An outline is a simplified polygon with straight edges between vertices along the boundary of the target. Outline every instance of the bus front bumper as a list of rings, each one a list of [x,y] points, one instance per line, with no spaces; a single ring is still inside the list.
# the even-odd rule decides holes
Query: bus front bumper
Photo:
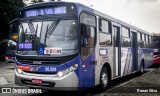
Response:
[[[39,74],[34,74],[30,73],[20,74],[16,71],[18,70],[15,70],[15,84],[20,86],[24,86],[36,88],[46,89],[53,90],[78,90],[79,80],[77,74],[74,72],[72,72],[63,77],[54,77],[53,75]],[[43,82],[40,84],[35,84],[31,81],[34,79],[36,80],[40,80]]]

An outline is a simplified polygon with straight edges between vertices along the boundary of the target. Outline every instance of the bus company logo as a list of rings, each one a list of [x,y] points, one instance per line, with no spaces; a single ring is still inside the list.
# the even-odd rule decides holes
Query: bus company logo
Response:
[[[37,66],[39,67],[30,67],[30,71],[33,72],[39,71],[37,70],[42,66]]]
[[[44,54],[62,54],[62,48],[45,48]]]
[[[38,61],[33,61],[33,64],[42,64],[42,62]]]
[[[11,93],[11,88],[2,88],[2,93]]]

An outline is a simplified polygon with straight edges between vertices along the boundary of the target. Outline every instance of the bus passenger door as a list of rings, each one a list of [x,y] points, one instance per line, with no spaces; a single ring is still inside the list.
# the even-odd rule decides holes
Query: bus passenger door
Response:
[[[131,44],[132,58],[132,72],[137,70],[138,64],[137,60],[138,60],[137,56],[138,58],[137,45],[137,34],[136,33],[131,31]]]
[[[87,87],[91,87],[95,85],[95,76],[94,78],[95,74],[94,76],[96,62],[95,57],[95,52],[94,45],[95,41],[96,29],[95,27],[88,25],[87,26],[88,28],[86,29],[90,29],[86,32],[90,32],[87,34],[91,36],[83,36],[85,35],[81,36],[81,38],[82,42],[80,43],[82,44],[81,49],[81,56],[82,62],[81,60],[82,67],[81,74],[82,72],[80,79],[81,79],[80,82],[80,87],[84,87],[83,88]]]
[[[95,59],[95,51],[96,35],[96,29],[97,31],[96,24],[96,17],[93,15],[92,15],[85,13],[81,13],[80,18],[81,28],[80,26],[81,30],[81,35],[80,33],[81,39],[81,67],[79,79],[80,79],[79,86],[79,87],[84,88],[95,86],[95,66],[97,62]]]
[[[113,26],[114,40],[114,44],[113,55],[114,53],[113,60],[113,75],[114,77],[119,76],[120,76],[121,72],[121,54],[120,39],[120,27],[116,26]]]

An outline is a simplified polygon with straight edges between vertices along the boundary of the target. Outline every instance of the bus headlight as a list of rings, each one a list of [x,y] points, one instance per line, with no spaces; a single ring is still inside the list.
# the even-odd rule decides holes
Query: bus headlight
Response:
[[[59,71],[57,74],[58,77],[62,77],[64,73],[62,72],[64,71]]]
[[[78,68],[78,64],[74,64],[74,65],[64,70],[60,71],[56,74],[58,77],[62,77],[72,72]]]
[[[17,72],[20,74],[24,73],[23,72],[21,69],[17,68]]]

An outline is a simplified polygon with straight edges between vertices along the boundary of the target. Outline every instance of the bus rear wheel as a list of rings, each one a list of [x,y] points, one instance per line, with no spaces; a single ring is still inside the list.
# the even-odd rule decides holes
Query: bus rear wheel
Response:
[[[108,87],[109,83],[109,76],[107,68],[103,67],[105,68],[102,68],[100,76],[100,83],[99,88],[102,90],[104,90]]]

